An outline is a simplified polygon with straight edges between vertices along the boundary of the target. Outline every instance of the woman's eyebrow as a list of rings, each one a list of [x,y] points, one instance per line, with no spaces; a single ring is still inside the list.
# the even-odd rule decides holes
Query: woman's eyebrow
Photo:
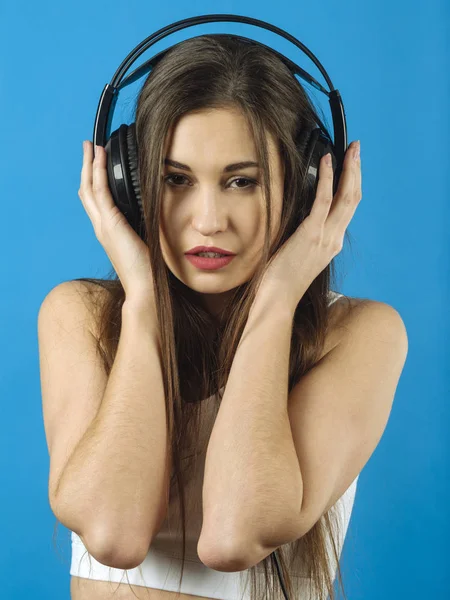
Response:
[[[223,170],[223,172],[227,172],[239,170],[244,169],[250,167],[259,167],[259,163],[252,161],[243,161],[231,164],[226,166]],[[173,160],[166,157],[164,160],[164,164],[183,170],[187,171],[192,172],[192,169],[187,165],[178,162]]]

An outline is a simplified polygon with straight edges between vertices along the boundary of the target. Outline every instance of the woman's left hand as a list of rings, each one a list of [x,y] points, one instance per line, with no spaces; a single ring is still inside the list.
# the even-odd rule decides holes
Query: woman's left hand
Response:
[[[341,175],[336,194],[333,200],[333,167],[327,165],[324,156],[320,159],[319,178],[315,199],[310,213],[270,260],[264,274],[257,296],[268,293],[272,297],[288,303],[293,310],[316,277],[326,268],[334,257],[342,250],[344,234],[362,197],[360,157],[353,159],[354,151],[359,148],[358,142],[353,142],[346,151]]]

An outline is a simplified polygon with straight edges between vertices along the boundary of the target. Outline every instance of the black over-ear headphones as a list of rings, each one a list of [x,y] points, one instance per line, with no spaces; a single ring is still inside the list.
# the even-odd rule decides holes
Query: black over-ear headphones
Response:
[[[330,90],[329,92],[315,79],[300,67],[282,54],[260,42],[244,37],[231,34],[207,34],[217,37],[233,37],[247,43],[260,45],[273,53],[286,64],[293,74],[299,76],[314,87],[328,96],[332,115],[334,135],[334,145],[330,142],[325,130],[319,127],[312,130],[307,141],[306,155],[307,173],[312,188],[316,193],[320,160],[323,155],[331,153],[334,174],[333,195],[336,193],[347,145],[347,132],[345,112],[339,91],[335,89],[326,71],[312,52],[297,39],[283,30],[269,23],[249,17],[226,14],[213,14],[189,18],[175,22],[153,33],[132,50],[117,69],[110,83],[105,85],[98,104],[93,133],[94,153],[96,144],[104,147],[107,153],[107,172],[110,191],[116,204],[136,232],[143,238],[144,234],[142,203],[140,190],[135,122],[129,125],[123,124],[110,135],[112,119],[119,90],[134,82],[152,69],[175,44],[153,56],[124,79],[124,75],[139,56],[155,43],[171,33],[194,25],[212,22],[243,22],[270,30],[289,40],[304,52],[316,65],[325,79]]]
[[[219,37],[233,37],[250,44],[257,44],[272,52],[287,65],[293,75],[297,75],[317,89],[328,96],[332,115],[334,135],[334,145],[329,139],[323,126],[313,129],[309,136],[306,152],[307,175],[315,194],[317,186],[320,158],[330,151],[334,172],[333,195],[336,193],[347,147],[347,132],[345,111],[339,91],[334,88],[326,71],[312,52],[297,39],[283,30],[266,22],[248,17],[226,14],[213,14],[189,18],[175,22],[153,33],[132,50],[120,65],[109,84],[105,85],[98,104],[93,135],[94,151],[96,145],[104,147],[107,153],[107,171],[109,187],[114,201],[135,231],[143,238],[144,230],[142,203],[140,190],[135,122],[129,125],[123,124],[110,135],[110,131],[114,109],[118,96],[117,92],[138,79],[151,70],[173,45],[150,58],[123,80],[124,75],[140,55],[155,43],[171,33],[194,25],[212,22],[241,22],[264,28],[280,35],[300,48],[316,65],[325,79],[330,90],[329,92],[315,79],[295,63],[279,52],[255,40],[231,34],[207,34]],[[274,555],[277,570],[284,596],[288,600],[287,594],[275,550]]]

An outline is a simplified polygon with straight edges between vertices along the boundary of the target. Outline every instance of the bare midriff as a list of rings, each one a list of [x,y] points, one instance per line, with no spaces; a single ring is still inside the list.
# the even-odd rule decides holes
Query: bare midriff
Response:
[[[174,600],[214,600],[204,596],[199,596],[174,592],[134,585],[127,582],[125,577],[124,583],[120,583],[83,578],[75,576],[71,576],[70,585],[70,596],[71,600]]]

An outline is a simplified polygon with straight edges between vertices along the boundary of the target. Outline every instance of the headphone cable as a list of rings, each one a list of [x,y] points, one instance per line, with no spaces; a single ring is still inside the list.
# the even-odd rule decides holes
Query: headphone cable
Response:
[[[283,593],[285,600],[289,600],[287,592],[285,587],[283,578],[281,574],[280,566],[279,565],[277,555],[275,550],[273,554],[280,582]]]

